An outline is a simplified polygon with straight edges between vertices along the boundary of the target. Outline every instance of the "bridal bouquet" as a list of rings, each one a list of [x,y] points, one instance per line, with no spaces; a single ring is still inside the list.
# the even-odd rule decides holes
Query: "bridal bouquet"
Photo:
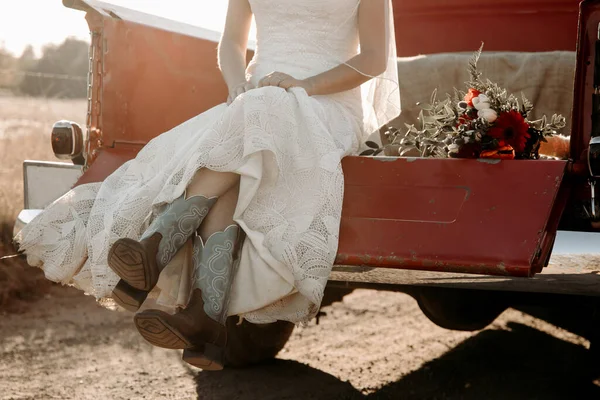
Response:
[[[419,104],[421,111],[419,119],[422,125],[421,130],[412,125],[407,125],[408,131],[404,134],[392,128],[387,133],[392,146],[399,147],[399,156],[417,150],[422,157],[482,158],[505,159],[538,159],[540,144],[546,137],[554,135],[566,125],[565,117],[555,114],[549,119],[545,116],[538,120],[532,121],[527,118],[534,106],[523,96],[519,99],[490,80],[483,80],[477,66],[483,46],[471,58],[468,69],[470,77],[466,92],[455,90],[454,98],[448,94],[445,100],[437,100],[437,91],[434,91],[429,104]]]

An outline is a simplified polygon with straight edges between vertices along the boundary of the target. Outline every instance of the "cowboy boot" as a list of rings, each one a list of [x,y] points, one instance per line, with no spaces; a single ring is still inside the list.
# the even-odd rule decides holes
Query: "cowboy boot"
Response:
[[[146,310],[137,314],[134,318],[135,325],[142,336],[153,345],[173,349],[184,349],[183,360],[195,366],[207,370],[219,370],[223,368],[225,347],[227,342],[227,332],[225,324],[232,283],[239,263],[239,253],[241,248],[243,231],[236,225],[231,225],[222,232],[218,232],[210,236],[204,245],[200,237],[195,237],[193,260],[197,273],[190,301],[185,309],[172,315],[159,310]]]
[[[196,231],[216,201],[217,197],[209,198],[202,196],[194,196],[186,199],[185,194],[164,206],[163,210],[152,222],[139,241],[127,238],[117,240],[112,246],[108,255],[108,265],[121,279],[113,291],[113,298],[118,304],[131,311],[137,311],[149,293],[157,283],[160,273],[172,259],[176,253]]]

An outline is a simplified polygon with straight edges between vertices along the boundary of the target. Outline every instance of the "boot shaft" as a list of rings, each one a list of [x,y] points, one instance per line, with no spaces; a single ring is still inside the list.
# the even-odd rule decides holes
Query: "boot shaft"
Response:
[[[236,224],[228,227],[223,231],[212,234],[204,244],[200,236],[196,236],[194,244],[193,261],[195,273],[194,287],[201,290],[205,313],[214,320],[224,325],[227,318],[227,312],[232,284],[239,264],[241,248],[243,243],[243,230]]]
[[[207,198],[203,196],[193,196],[186,199],[185,194],[168,204],[164,205],[158,216],[152,222],[141,238],[141,241],[147,240],[157,233],[161,234],[161,238],[158,248],[156,259],[158,267],[162,269],[170,262],[176,253],[197,230],[208,213],[217,200],[216,196],[212,198]]]

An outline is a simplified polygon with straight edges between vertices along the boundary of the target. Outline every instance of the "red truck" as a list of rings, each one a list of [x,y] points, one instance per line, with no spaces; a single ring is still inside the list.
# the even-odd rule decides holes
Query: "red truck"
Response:
[[[599,102],[594,101],[600,82],[600,1],[530,0],[516,3],[504,0],[476,7],[464,0],[430,1],[394,1],[398,56],[473,51],[484,40],[487,51],[544,52],[558,50],[573,51],[576,61],[570,136],[570,158],[565,160],[483,160],[356,156],[344,158],[345,194],[338,254],[323,305],[336,301],[357,287],[406,292],[415,298],[428,319],[447,329],[476,330],[484,328],[508,307],[536,306],[568,308],[583,328],[577,332],[590,338],[592,352],[600,353],[600,267],[548,263],[557,241],[593,240],[600,229],[600,216],[594,203],[595,179],[600,176],[600,137],[593,136],[600,121]],[[14,230],[18,230],[47,205],[75,185],[100,181],[133,156],[152,138],[227,99],[226,88],[216,64],[216,45],[219,33],[93,0],[62,0],[65,6],[85,11],[91,34],[87,119],[83,128],[69,121],[58,121],[52,129],[52,145],[57,158],[69,160],[64,163],[25,161],[25,208],[19,216]],[[228,324],[230,335],[227,358],[230,365],[245,365],[275,356],[284,345],[294,326],[280,321],[272,325]],[[471,18],[487,28],[474,34],[469,25],[457,23],[456,18]],[[253,43],[249,43],[248,58],[252,56]]]

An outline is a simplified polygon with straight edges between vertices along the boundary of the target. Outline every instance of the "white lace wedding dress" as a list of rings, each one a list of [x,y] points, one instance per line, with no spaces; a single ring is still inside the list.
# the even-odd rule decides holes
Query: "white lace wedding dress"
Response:
[[[139,239],[157,206],[181,197],[197,169],[208,168],[217,171],[232,171],[241,175],[240,192],[235,219],[247,234],[232,293],[229,314],[242,316],[252,322],[265,323],[279,319],[297,322],[309,320],[317,311],[337,250],[344,181],[340,161],[344,156],[355,153],[365,137],[365,95],[360,88],[334,95],[309,97],[304,90],[267,87],[244,93],[230,105],[221,104],[157,137],[147,144],[135,159],[123,165],[103,182],[76,187],[51,205],[16,237],[30,264],[42,268],[49,280],[71,284],[99,298],[108,298],[119,279],[107,265],[107,253],[112,243],[123,237]],[[334,67],[357,54],[358,42],[357,15],[359,0],[250,0],[257,27],[257,51],[247,70],[253,83],[272,71],[282,71],[301,80]],[[177,292],[183,290],[176,278],[159,281],[163,305],[176,305]]]

